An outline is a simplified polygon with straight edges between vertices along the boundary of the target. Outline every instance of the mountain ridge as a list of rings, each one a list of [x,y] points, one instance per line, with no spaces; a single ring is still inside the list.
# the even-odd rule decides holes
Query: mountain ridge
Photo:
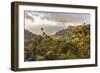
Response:
[[[49,60],[58,60],[62,59],[60,60],[65,59],[80,59],[89,58],[90,56],[90,25],[81,25],[77,26],[69,26],[68,28],[64,29],[61,30],[55,33],[55,35],[49,36],[51,35],[47,35],[45,32],[45,35],[37,35],[25,29],[24,40],[27,40],[25,39],[29,40],[24,42],[25,54],[24,52],[25,57],[25,61],[34,61]]]

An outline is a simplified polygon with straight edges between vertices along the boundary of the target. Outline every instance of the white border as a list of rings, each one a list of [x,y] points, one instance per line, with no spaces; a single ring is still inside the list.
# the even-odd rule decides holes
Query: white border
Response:
[[[18,58],[19,62],[18,60],[19,64],[19,68],[27,68],[42,67],[46,67],[55,66],[59,66],[70,65],[68,66],[72,65],[76,65],[91,64],[95,64],[95,10],[92,9],[88,10],[90,9],[85,9],[71,8],[65,8],[51,7],[37,6],[31,6],[19,5],[19,13],[18,11],[19,15],[19,25],[18,23],[19,27],[19,32],[18,30],[19,34],[19,52],[18,56],[19,60]],[[24,62],[24,10],[28,10],[39,11],[43,11],[58,12],[67,12],[82,13],[90,13],[91,15],[91,58],[89,59],[84,59],[70,60],[62,60],[58,61],[60,60],[50,61],[40,61],[28,62]]]

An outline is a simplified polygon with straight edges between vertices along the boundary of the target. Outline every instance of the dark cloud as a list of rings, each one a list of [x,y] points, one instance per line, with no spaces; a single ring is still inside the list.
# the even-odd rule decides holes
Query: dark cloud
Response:
[[[52,12],[40,12],[26,11],[31,14],[32,14],[33,18],[35,17],[33,16],[37,16],[37,18],[40,14],[44,15],[40,18],[44,20],[45,19],[53,21],[61,22],[65,22],[78,23],[84,23],[84,22],[88,24],[90,24],[90,14],[88,13],[67,13],[66,11],[66,13]],[[30,18],[32,18],[31,16]]]
[[[74,26],[78,25],[82,25],[85,21],[86,24],[90,24],[90,14],[86,13],[66,13],[52,12],[40,12],[36,11],[38,12],[34,11],[25,11],[25,18],[28,19],[32,20],[34,22],[29,23],[32,25],[26,24],[29,26],[26,28],[34,33],[39,34],[41,34],[41,27],[44,28],[45,32],[48,34],[53,34],[59,30],[65,29],[66,28],[70,25],[74,25]]]
[[[52,13],[40,12],[44,14],[44,17],[41,19],[46,19],[54,21],[64,22],[77,23],[81,23],[86,22],[84,23],[90,24],[90,14],[84,13]]]

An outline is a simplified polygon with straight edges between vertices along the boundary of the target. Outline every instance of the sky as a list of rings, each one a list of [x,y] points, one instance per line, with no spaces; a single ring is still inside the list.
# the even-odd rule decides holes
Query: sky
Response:
[[[86,13],[66,13],[52,12],[44,12],[30,11],[26,11],[24,12],[25,18],[25,29],[29,30],[30,31],[35,34],[40,35],[42,34],[41,28],[45,29],[44,30],[44,32],[47,32],[45,33],[49,35],[53,35],[58,31],[59,31],[63,29],[65,29],[69,26],[73,26],[82,25],[83,23],[90,24],[90,14]]]

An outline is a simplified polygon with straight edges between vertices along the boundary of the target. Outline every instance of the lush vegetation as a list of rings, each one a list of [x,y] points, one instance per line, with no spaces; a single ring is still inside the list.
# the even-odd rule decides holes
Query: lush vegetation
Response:
[[[70,26],[66,29],[61,30],[57,32],[56,33],[56,34],[51,36],[46,34],[47,33],[43,32],[43,35],[37,35],[27,30],[25,30],[24,40],[26,41],[24,43],[25,49],[24,51],[25,61],[35,61],[50,60],[59,60],[68,59],[66,60],[71,59],[83,59],[90,58],[90,26],[89,24],[87,25],[71,26]],[[41,28],[41,32],[42,31],[45,29]]]

